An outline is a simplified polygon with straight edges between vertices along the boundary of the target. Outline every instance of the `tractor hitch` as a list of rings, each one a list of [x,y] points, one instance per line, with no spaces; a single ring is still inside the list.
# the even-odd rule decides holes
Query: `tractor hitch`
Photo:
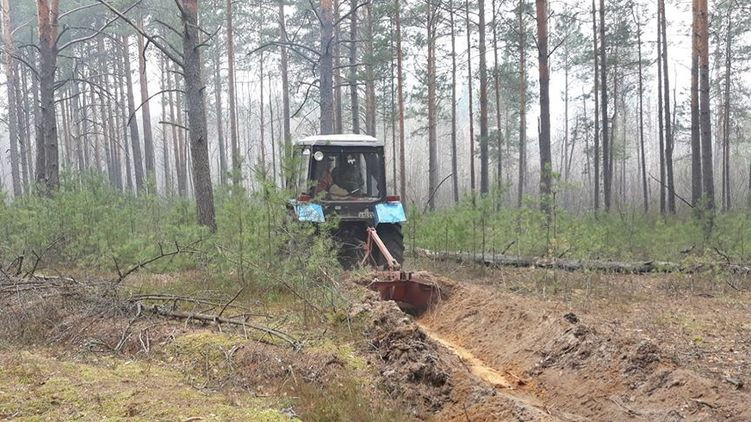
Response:
[[[390,253],[374,227],[367,227],[367,239],[364,246],[365,252],[363,258],[360,262],[361,266],[371,263],[376,264],[375,253],[380,253],[385,263],[384,269],[377,271],[376,277],[366,286],[370,289],[379,292],[381,300],[394,300],[403,311],[415,315],[423,313],[440,300],[440,289],[436,284],[420,280],[414,273],[402,271],[399,263]]]

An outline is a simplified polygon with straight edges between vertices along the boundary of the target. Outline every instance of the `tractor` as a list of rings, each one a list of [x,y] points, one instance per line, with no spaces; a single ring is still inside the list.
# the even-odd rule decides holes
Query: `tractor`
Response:
[[[332,235],[337,244],[340,262],[347,268],[370,265],[378,270],[376,278],[367,284],[371,289],[379,291],[382,299],[396,301],[406,310],[421,312],[437,299],[438,291],[434,286],[420,281],[411,273],[402,271],[404,256],[404,243],[401,224],[406,222],[406,214],[399,196],[387,194],[386,170],[383,141],[371,136],[355,134],[311,135],[296,141],[294,145],[295,163],[300,166],[297,170],[298,179],[295,184],[298,196],[290,201],[290,208],[298,221],[319,224],[332,219],[337,222]]]

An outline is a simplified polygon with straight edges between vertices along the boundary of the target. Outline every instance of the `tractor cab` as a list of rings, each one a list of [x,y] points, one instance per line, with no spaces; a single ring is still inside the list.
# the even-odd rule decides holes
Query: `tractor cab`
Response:
[[[387,188],[384,149],[384,143],[376,138],[370,136],[354,134],[338,134],[310,136],[295,142],[295,153],[298,157],[299,168],[296,187],[298,196],[295,202],[298,218],[302,221],[322,222],[329,218],[336,216],[341,222],[359,222],[376,226],[383,224],[400,224],[406,220],[403,207],[398,196],[387,195]]]

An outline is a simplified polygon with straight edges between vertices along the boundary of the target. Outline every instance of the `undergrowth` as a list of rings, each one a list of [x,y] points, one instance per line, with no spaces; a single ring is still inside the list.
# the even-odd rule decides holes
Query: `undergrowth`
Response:
[[[751,258],[751,246],[747,239],[751,238],[751,218],[745,211],[716,215],[710,236],[706,236],[703,222],[688,214],[665,217],[655,214],[645,214],[638,209],[597,213],[574,214],[557,208],[552,223],[546,225],[546,216],[538,209],[531,206],[520,208],[496,208],[492,199],[477,199],[474,206],[469,198],[451,208],[430,212],[412,211],[405,229],[408,239],[408,250],[423,248],[435,251],[465,252],[525,256],[546,256],[581,259],[648,260],[680,261],[687,259],[744,262]]]

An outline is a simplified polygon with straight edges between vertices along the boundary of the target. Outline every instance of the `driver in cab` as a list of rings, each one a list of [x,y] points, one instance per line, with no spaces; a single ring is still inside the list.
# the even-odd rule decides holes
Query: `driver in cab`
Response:
[[[355,156],[349,154],[340,157],[344,159],[332,169],[328,166],[324,173],[318,181],[315,191],[317,195],[320,192],[327,192],[334,197],[345,197],[356,193],[361,190],[362,182],[362,178],[358,162]],[[330,156],[329,160],[335,164],[336,156]]]

